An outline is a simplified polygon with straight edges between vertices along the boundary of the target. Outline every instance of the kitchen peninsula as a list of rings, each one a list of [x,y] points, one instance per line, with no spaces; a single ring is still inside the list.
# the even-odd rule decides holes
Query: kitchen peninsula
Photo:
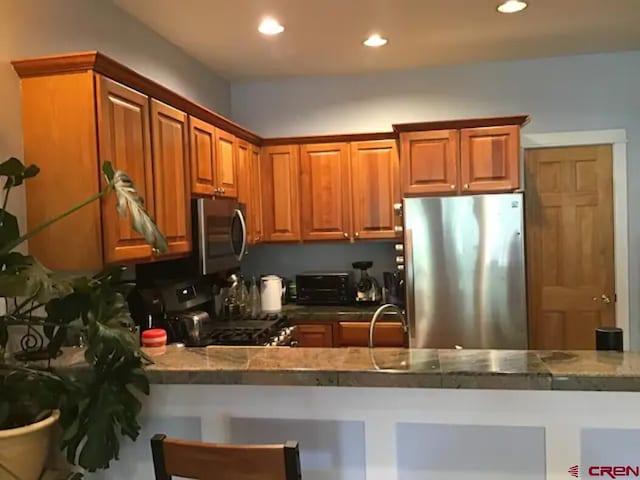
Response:
[[[157,431],[210,441],[281,441],[285,435],[300,441],[304,463],[309,471],[339,479],[393,480],[423,478],[435,470],[450,469],[451,478],[465,478],[470,472],[484,471],[495,479],[520,478],[566,479],[569,466],[580,463],[583,445],[597,445],[600,451],[625,451],[631,448],[618,441],[607,441],[607,429],[640,428],[637,406],[640,400],[640,354],[616,352],[382,349],[351,348],[335,349],[216,347],[186,349],[169,346],[165,353],[154,357],[155,364],[147,367],[153,390],[146,404],[141,441],[126,447],[107,478],[152,478],[146,438]],[[67,350],[56,362],[71,368],[82,368],[82,350]]]

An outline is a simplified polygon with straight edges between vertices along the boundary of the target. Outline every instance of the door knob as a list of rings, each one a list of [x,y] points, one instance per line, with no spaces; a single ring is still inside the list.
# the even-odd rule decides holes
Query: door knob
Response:
[[[605,294],[602,294],[600,298],[601,298],[602,302],[606,304],[610,304],[611,302],[611,301],[610,297]]]

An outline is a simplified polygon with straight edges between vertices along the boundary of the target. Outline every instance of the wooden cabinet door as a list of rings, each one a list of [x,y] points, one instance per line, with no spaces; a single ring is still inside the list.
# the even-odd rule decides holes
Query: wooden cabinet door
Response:
[[[300,150],[301,180],[301,223],[303,240],[338,240],[350,238],[350,220],[351,201],[349,171],[349,152],[347,143],[303,144]]]
[[[252,206],[250,216],[250,221],[252,225],[253,237],[253,244],[263,242],[264,237],[263,220],[262,197],[260,149],[260,148],[254,145],[250,145],[250,166],[249,170],[251,181],[251,189],[252,193],[251,202]]]
[[[461,164],[461,183],[463,192],[489,192],[512,191],[519,188],[520,167],[519,156],[519,142],[520,128],[516,126],[500,126],[461,129],[461,148],[460,152]]]
[[[235,136],[216,127],[215,132],[216,154],[215,173],[217,188],[217,195],[224,197],[236,198],[238,194],[237,177],[236,139]]]
[[[350,158],[352,187],[353,222],[354,238],[359,239],[394,239],[397,235],[394,230],[396,219],[393,204],[401,201],[399,166],[399,162],[396,144],[394,140],[358,142],[351,143],[351,153]]]
[[[254,244],[256,235],[254,221],[254,210],[256,193],[253,189],[253,180],[252,147],[249,143],[241,139],[237,139],[236,144],[237,172],[238,182],[238,202],[245,206],[245,215],[247,226],[247,240],[249,244]]]
[[[331,348],[333,345],[333,331],[331,322],[324,324],[300,324],[296,325],[296,330],[295,337],[298,343],[297,347],[314,347]]]
[[[368,347],[370,322],[339,322],[334,326],[335,330],[334,335],[334,346],[339,347]],[[401,347],[405,346],[405,336],[401,324],[393,322],[381,322],[376,324],[376,328],[374,334],[374,347]]]
[[[104,77],[97,76],[97,107],[100,162],[110,161],[114,169],[126,172],[134,182],[139,193],[143,197],[147,211],[154,217],[153,175],[152,168],[151,139],[149,123],[149,100],[147,96]],[[116,199],[114,195],[103,197],[101,207],[105,263],[130,262],[151,257],[151,246],[136,232],[131,228],[130,219],[121,217],[116,210]]]
[[[189,161],[187,114],[156,100],[151,99],[151,127],[152,139],[155,218],[158,227],[168,239],[168,251],[162,256],[171,256],[185,254],[191,251],[190,179],[188,167]]]
[[[458,192],[458,158],[459,154],[458,141],[458,130],[436,130],[432,131],[403,133],[400,135],[401,141],[401,153],[402,185],[403,195],[453,194]]]
[[[299,149],[297,145],[287,145],[283,146],[271,146],[263,148],[261,158],[261,175],[264,242],[286,242],[299,241],[301,237],[300,232],[300,212],[299,167]]]
[[[195,117],[189,117],[190,158],[191,182],[191,190],[193,194],[198,195],[211,196],[215,194],[216,185],[214,172],[215,158],[215,127]]]

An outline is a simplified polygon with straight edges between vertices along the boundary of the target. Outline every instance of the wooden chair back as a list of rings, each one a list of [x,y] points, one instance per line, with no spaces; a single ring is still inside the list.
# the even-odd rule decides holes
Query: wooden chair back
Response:
[[[156,480],[171,480],[171,475],[198,480],[301,480],[301,475],[298,442],[273,445],[249,445],[215,444],[180,440],[167,438],[165,434],[156,434],[151,440],[151,444]]]

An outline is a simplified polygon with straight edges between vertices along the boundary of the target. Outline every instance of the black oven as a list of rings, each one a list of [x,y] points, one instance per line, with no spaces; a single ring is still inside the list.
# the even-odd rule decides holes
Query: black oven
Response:
[[[297,298],[296,303],[302,305],[347,305],[354,302],[353,279],[351,273],[335,272],[306,272],[301,274],[296,275],[296,280]]]

